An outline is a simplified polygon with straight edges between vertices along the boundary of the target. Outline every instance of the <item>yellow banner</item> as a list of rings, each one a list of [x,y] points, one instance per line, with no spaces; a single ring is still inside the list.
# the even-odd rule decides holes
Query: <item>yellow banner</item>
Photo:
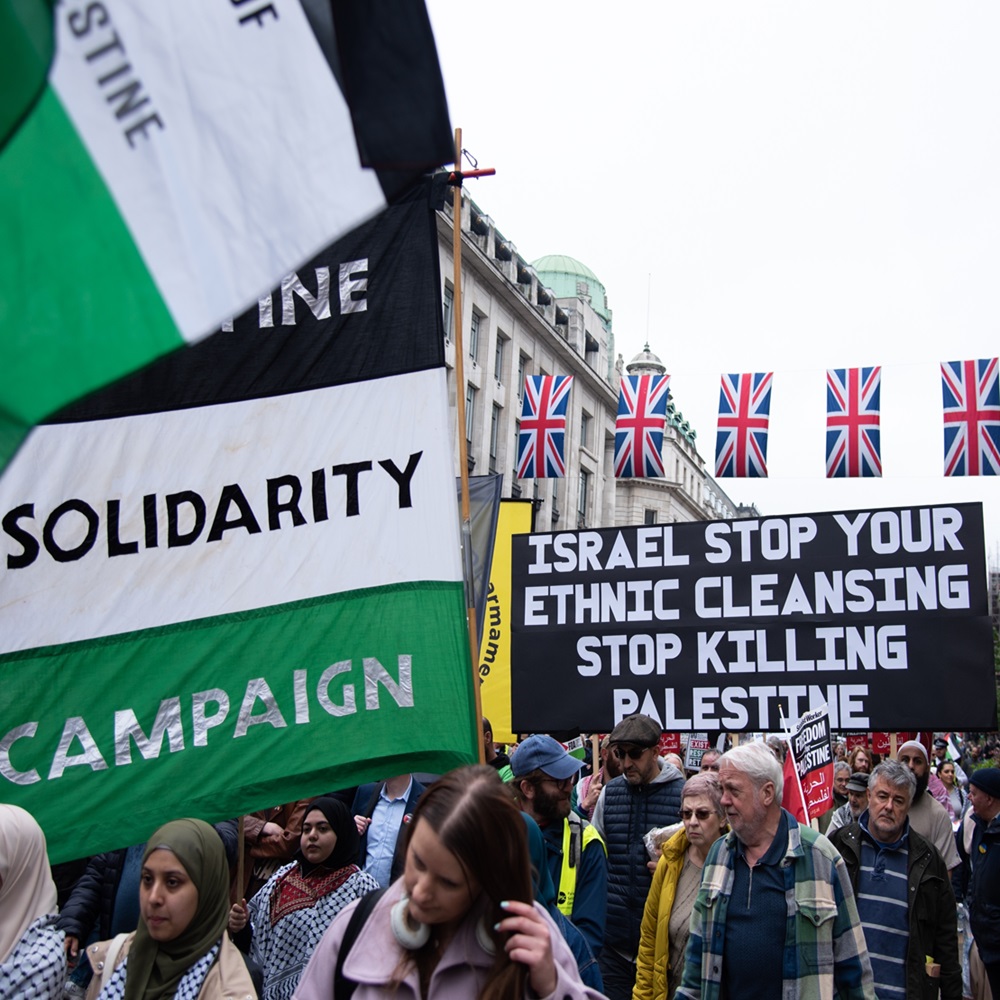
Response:
[[[495,743],[512,743],[515,738],[511,726],[510,631],[511,584],[511,536],[531,532],[532,501],[502,499],[500,505],[482,635],[478,670],[480,678],[483,712],[490,721]]]

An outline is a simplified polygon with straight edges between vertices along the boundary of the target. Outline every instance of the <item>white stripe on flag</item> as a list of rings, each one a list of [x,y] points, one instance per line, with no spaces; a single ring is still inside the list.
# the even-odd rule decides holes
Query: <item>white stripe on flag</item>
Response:
[[[31,502],[35,515],[18,519],[15,524],[38,542],[38,556],[24,568],[4,569],[0,621],[0,653],[260,608],[335,593],[414,580],[461,580],[454,478],[443,368],[390,378],[251,401],[79,424],[36,427],[0,483],[0,550],[8,559],[24,550],[11,534],[9,511]],[[71,500],[84,502],[99,519],[93,545],[75,561],[58,562],[44,542],[45,523],[60,505]],[[192,545],[167,547],[166,496],[192,490],[205,500],[205,526]],[[242,526],[223,531],[219,541],[207,541],[224,487],[238,485],[261,531],[252,534]],[[294,526],[292,512],[280,513],[278,530],[269,528],[268,480],[295,475],[303,488],[298,508],[305,523]],[[69,551],[85,543],[92,518],[77,507],[54,519],[51,531],[56,550]],[[414,453],[422,452],[412,477],[412,507],[400,509],[398,482],[378,462],[389,459],[401,471]],[[138,552],[109,556],[109,501],[120,501],[119,541],[138,544]],[[332,467],[371,462],[371,471],[357,470],[358,514],[347,514],[349,473],[332,474]],[[146,548],[143,497],[156,495],[157,548]],[[325,488],[328,520],[316,519],[311,476],[318,469]],[[183,531],[193,523],[193,506],[185,504],[178,522]],[[284,485],[275,493],[278,503],[289,501],[294,485]],[[240,508],[229,502],[223,519],[239,520]]]
[[[167,3],[108,0],[82,8],[58,6],[57,55],[50,80],[106,182],[178,327],[187,341],[206,333],[269,289],[277,278],[385,205],[375,174],[360,167],[349,111],[298,2],[273,0],[255,21],[249,7],[195,0],[171,0]]]

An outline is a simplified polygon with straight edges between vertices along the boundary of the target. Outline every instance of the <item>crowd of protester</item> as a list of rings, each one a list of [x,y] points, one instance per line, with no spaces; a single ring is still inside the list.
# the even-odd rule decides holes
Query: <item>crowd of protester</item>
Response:
[[[74,1000],[334,1000],[392,995],[402,998],[609,998],[613,1000],[757,1000],[836,997],[854,1000],[1000,999],[1000,745],[995,734],[939,735],[933,742],[903,741],[890,755],[836,741],[832,808],[808,826],[782,808],[784,742],[725,741],[697,757],[661,753],[658,723],[634,714],[603,738],[593,762],[581,760],[550,735],[536,734],[501,749],[484,719],[484,764],[440,776],[404,774],[217,824],[182,818],[161,826],[146,841],[57,869],[59,893],[39,825],[21,808],[0,804],[0,999]]]

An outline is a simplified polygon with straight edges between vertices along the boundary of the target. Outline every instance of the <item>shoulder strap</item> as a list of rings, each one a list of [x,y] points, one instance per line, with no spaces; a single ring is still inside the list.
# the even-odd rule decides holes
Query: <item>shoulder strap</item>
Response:
[[[340,947],[334,973],[333,994],[334,1000],[348,1000],[353,994],[357,984],[345,978],[343,974],[343,965],[358,935],[378,901],[385,893],[386,889],[377,889],[363,896],[349,919]]]

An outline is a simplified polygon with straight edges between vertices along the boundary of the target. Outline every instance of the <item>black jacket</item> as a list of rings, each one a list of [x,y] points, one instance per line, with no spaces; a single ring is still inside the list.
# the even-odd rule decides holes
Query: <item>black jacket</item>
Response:
[[[908,1000],[937,1000],[939,987],[941,1000],[962,1000],[961,966],[958,949],[956,904],[945,862],[936,848],[911,828],[908,835],[907,855],[908,877],[909,932],[906,963],[906,991]],[[857,894],[860,865],[862,831],[858,821],[835,831],[829,838],[842,856],[850,876],[853,889]],[[925,973],[925,957],[929,955],[941,966],[940,979],[933,979]]]
[[[77,882],[59,915],[57,927],[68,935],[75,936],[82,944],[86,943],[92,930],[96,928],[98,941],[111,938],[111,923],[115,900],[127,850],[122,849],[96,855],[91,860],[84,873]]]
[[[970,855],[966,855],[961,837],[958,844],[964,867],[971,866],[966,898],[972,932],[981,958],[989,964],[1000,962],[1000,814],[987,824],[974,815],[975,830],[972,838]]]

